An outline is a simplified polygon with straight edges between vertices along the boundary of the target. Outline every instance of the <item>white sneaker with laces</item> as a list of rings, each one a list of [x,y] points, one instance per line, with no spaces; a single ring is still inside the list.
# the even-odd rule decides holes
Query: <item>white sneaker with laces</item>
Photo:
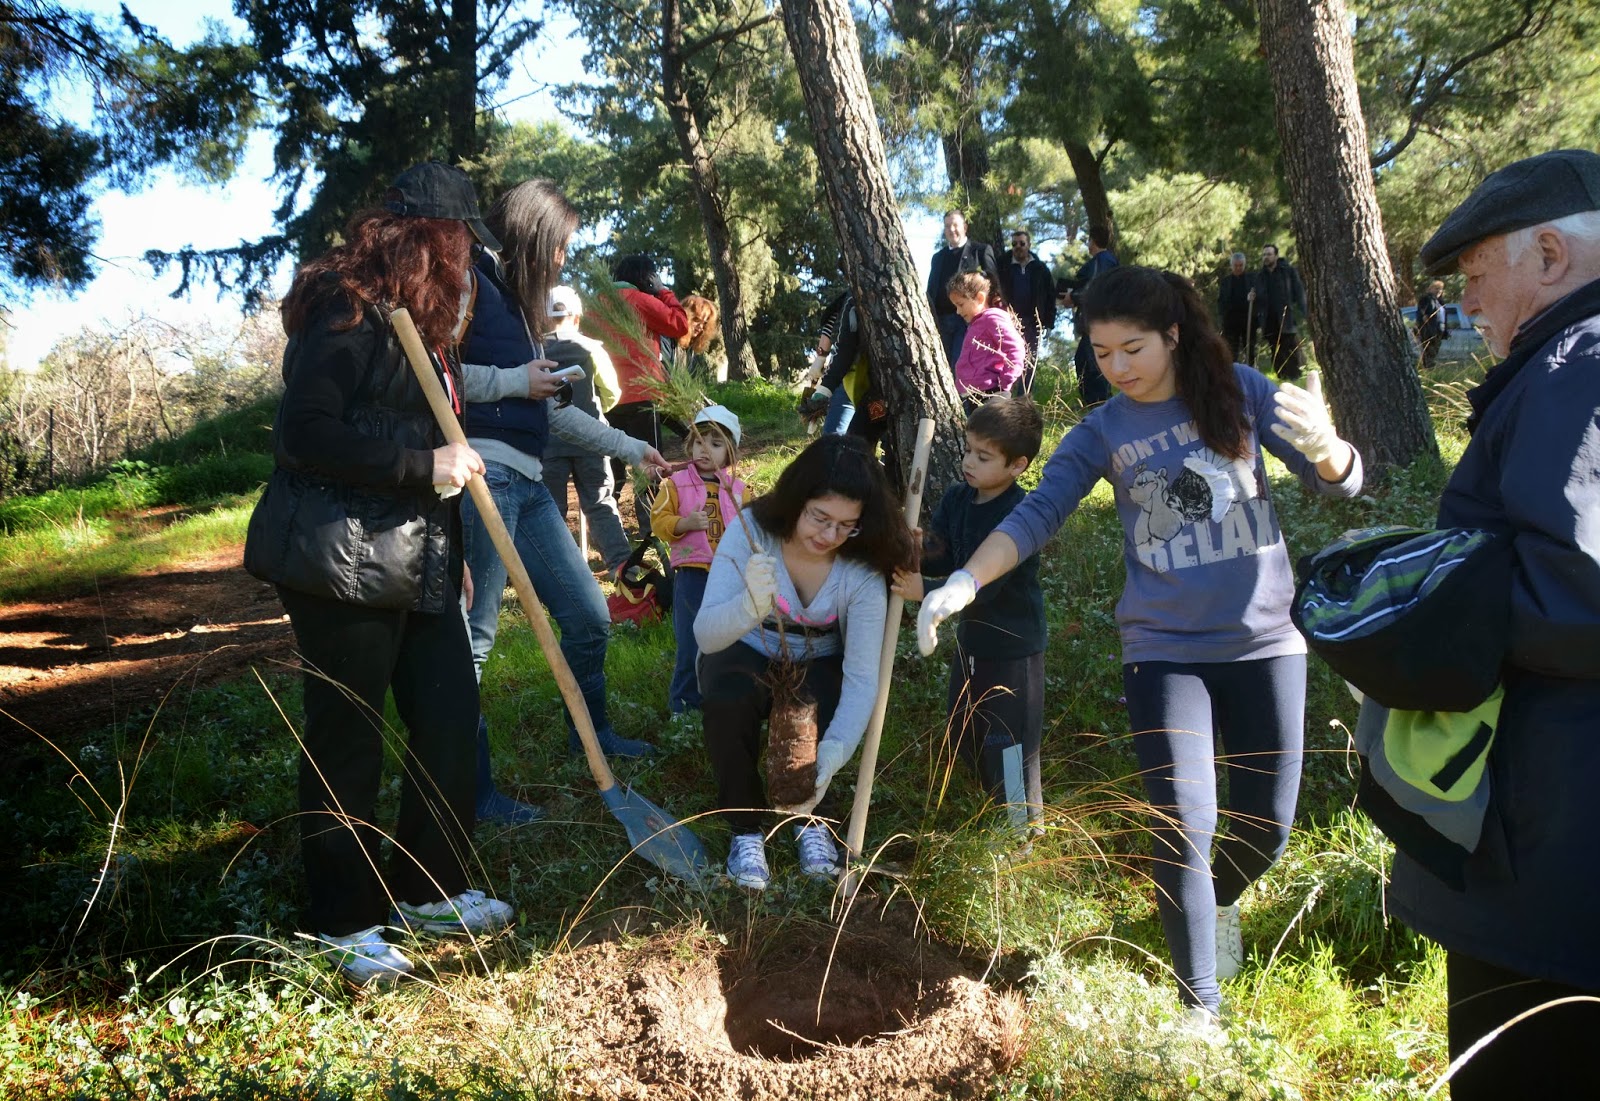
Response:
[[[1239,906],[1235,903],[1229,906],[1218,906],[1216,913],[1216,978],[1220,982],[1229,980],[1237,976],[1244,962],[1241,922]]]
[[[415,970],[412,962],[382,937],[384,926],[375,926],[344,936],[318,935],[322,945],[318,953],[333,961],[347,980],[358,986],[390,984]]]
[[[514,909],[507,903],[489,898],[482,891],[468,890],[447,899],[420,905],[397,902],[392,917],[394,925],[413,933],[449,934],[454,933],[485,934],[506,926],[514,917]]]
[[[801,874],[814,879],[832,879],[837,877],[839,870],[839,855],[837,847],[828,829],[820,825],[796,826],[795,831]]]
[[[770,874],[766,860],[763,833],[747,833],[733,835],[726,865],[727,874],[738,886],[757,891],[765,890],[770,885]]]

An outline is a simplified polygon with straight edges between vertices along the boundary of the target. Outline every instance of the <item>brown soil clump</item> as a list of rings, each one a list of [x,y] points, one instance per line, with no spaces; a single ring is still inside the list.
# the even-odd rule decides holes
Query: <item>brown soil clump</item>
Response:
[[[555,963],[540,999],[560,1027],[567,1087],[578,1096],[611,1099],[681,1099],[743,1101],[814,1098],[838,1101],[901,1101],[980,1097],[1021,1055],[1023,1023],[1019,1000],[1002,996],[973,977],[973,970],[947,949],[914,935],[906,920],[852,917],[841,936],[836,927],[795,922],[752,934],[749,951],[730,949],[708,939],[687,947],[681,938],[659,938],[633,948],[607,943],[584,947]]]
[[[774,687],[773,701],[768,720],[768,738],[766,754],[767,793],[772,805],[780,807],[795,806],[808,802],[815,792],[819,719],[817,701],[802,691],[781,684]]]

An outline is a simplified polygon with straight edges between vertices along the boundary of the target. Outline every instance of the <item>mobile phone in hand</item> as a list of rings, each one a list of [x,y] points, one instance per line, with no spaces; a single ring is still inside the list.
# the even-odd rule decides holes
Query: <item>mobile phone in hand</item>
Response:
[[[584,379],[586,375],[584,368],[578,365],[570,365],[551,372],[553,377],[564,382],[573,382]]]

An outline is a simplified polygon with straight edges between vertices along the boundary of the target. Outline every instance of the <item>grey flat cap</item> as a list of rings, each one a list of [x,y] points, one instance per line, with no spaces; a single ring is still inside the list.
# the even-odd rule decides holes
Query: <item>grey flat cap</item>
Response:
[[[1447,274],[1455,269],[1460,253],[1480,240],[1578,213],[1600,209],[1600,155],[1583,149],[1561,149],[1518,161],[1491,174],[1449,216],[1421,250],[1420,257],[1427,275]]]

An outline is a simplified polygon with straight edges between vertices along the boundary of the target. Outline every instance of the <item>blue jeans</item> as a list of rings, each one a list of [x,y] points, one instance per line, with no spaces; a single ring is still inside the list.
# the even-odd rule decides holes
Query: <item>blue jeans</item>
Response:
[[[1245,888],[1271,867],[1286,848],[1295,812],[1301,774],[1305,699],[1306,657],[1302,655],[1213,663],[1142,662],[1123,665],[1123,678],[1134,745],[1153,818],[1150,827],[1156,900],[1184,1003],[1218,1009],[1221,997],[1216,976],[1215,907],[1234,904]],[[1227,834],[1218,833],[1217,764],[1228,771]],[[1217,756],[1216,740],[1220,738],[1225,757]]]
[[[822,430],[822,435],[845,434],[854,416],[855,406],[849,394],[845,383],[841,382],[832,392],[828,411],[825,418]]]
[[[534,481],[501,464],[488,461],[485,480],[538,596],[560,627],[561,648],[587,704],[596,733],[602,738],[613,733],[608,717],[604,666],[610,631],[610,617],[606,602],[549,492],[541,482]],[[473,659],[481,681],[481,671],[494,643],[508,573],[470,496],[465,497],[462,508],[465,558],[475,585],[475,601],[468,615]],[[566,713],[569,734],[574,731],[571,715]]]
[[[699,653],[694,631],[694,621],[702,604],[709,574],[708,568],[680,567],[674,572],[672,617],[676,642],[676,663],[669,691],[669,709],[675,714],[688,710],[700,710],[702,703],[696,667]]]

